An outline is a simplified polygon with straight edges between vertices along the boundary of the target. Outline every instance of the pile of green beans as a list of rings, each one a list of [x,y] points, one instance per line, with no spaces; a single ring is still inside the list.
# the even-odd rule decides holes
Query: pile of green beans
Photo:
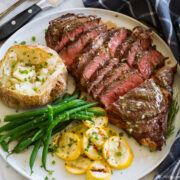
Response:
[[[22,113],[9,115],[5,116],[4,121],[7,122],[5,125],[0,127],[0,143],[4,151],[8,152],[9,154],[15,153],[19,153],[27,148],[32,145],[34,146],[30,157],[29,164],[32,174],[33,170],[33,166],[35,162],[39,149],[43,145],[42,161],[42,165],[46,171],[47,170],[46,166],[48,150],[51,143],[51,137],[55,134],[66,128],[66,126],[70,124],[73,120],[86,120],[93,121],[91,118],[96,115],[96,116],[100,115],[104,115],[104,111],[93,109],[90,108],[97,105],[97,103],[88,103],[85,98],[81,99],[78,99],[79,93],[77,90],[73,95],[65,94],[63,98],[57,98],[52,104],[40,109],[37,109]],[[14,141],[18,141],[17,145],[13,148],[11,152],[9,152],[8,145]]]

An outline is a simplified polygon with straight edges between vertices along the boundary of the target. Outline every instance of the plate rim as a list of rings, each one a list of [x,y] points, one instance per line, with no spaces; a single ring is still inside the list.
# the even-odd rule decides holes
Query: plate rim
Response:
[[[55,15],[59,13],[67,13],[73,11],[82,11],[86,9],[88,11],[95,11],[108,12],[115,15],[120,15],[120,16],[128,19],[135,22],[136,23],[140,25],[145,28],[151,28],[147,25],[145,24],[132,17],[129,16],[121,13],[119,12],[114,11],[106,9],[94,8],[87,8],[83,7],[85,8],[73,8],[62,10],[58,10],[54,12],[48,13],[50,14],[43,15],[35,19],[33,19],[21,28],[18,30],[5,41],[2,45],[0,49],[7,43],[7,41],[17,35],[15,34],[17,33],[24,30],[22,29],[26,27],[26,26],[30,26],[33,23],[37,23],[35,22],[42,20],[40,19],[44,19],[47,17]],[[0,151],[0,155],[8,164],[10,166],[18,173],[25,177],[26,178],[30,180],[32,180],[32,176],[28,174],[28,173],[24,171],[20,168],[16,166],[13,166],[5,156]],[[165,154],[156,164],[156,165],[151,168],[145,172],[140,174],[137,178],[138,179],[142,178],[151,172],[160,165],[161,162],[166,158],[170,151],[170,148]],[[174,59],[177,61],[175,57],[167,43],[152,29],[153,33],[159,38],[164,45],[169,51]]]

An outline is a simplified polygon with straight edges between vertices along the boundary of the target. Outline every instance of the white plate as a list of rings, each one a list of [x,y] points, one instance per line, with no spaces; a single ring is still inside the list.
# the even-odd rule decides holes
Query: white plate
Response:
[[[19,41],[17,42],[25,41],[29,44],[32,44],[31,37],[36,36],[36,41],[40,44],[45,44],[44,35],[44,31],[48,26],[48,22],[53,19],[64,14],[69,13],[75,13],[94,14],[102,17],[103,21],[111,21],[115,23],[119,26],[123,26],[131,29],[135,26],[140,25],[145,26],[139,22],[125,15],[110,11],[98,9],[87,9],[82,8],[80,9],[74,9],[63,11],[45,16],[34,21],[28,24],[18,31],[6,41],[3,45],[0,50],[0,60],[2,58],[8,48],[14,44],[14,41]],[[175,138],[175,134],[176,134],[180,126],[180,121],[177,120],[180,116],[179,112],[175,122],[175,130],[173,135],[168,139],[166,144],[161,151],[155,152],[151,152],[145,147],[139,145],[133,138],[129,138],[125,135],[124,137],[129,143],[133,150],[134,156],[134,160],[132,164],[128,169],[122,170],[113,170],[113,174],[111,179],[116,180],[122,179],[125,180],[134,179],[138,179],[142,177],[147,174],[160,164],[165,157],[166,157]],[[81,180],[85,179],[85,175],[72,175],[65,170],[64,165],[64,161],[56,157],[51,157],[51,155],[48,156],[47,168],[55,172],[50,176],[47,172],[40,168],[41,164],[41,156],[42,148],[40,151],[36,162],[34,168],[34,173],[30,177],[30,171],[28,163],[32,147],[22,153],[12,155],[6,159],[6,154],[0,147],[0,153],[3,158],[14,168],[20,173],[26,177],[32,179],[43,180],[47,175],[51,180],[53,176],[57,180],[65,179],[72,180]],[[153,35],[154,43],[157,47],[164,55],[168,57],[175,63],[175,59],[171,51],[164,41],[155,33]],[[0,116],[2,120],[5,114],[15,113],[15,110],[7,107],[0,103]],[[178,85],[177,80],[180,80],[179,69],[175,79],[175,91],[179,91],[180,87],[180,82]],[[52,166],[51,162],[55,159],[56,164]]]

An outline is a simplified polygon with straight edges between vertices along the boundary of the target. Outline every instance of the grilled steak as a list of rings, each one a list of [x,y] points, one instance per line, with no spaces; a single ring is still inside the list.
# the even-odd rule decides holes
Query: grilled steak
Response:
[[[81,14],[76,14],[78,15],[72,14],[68,14],[64,16],[63,16],[52,21],[51,21],[45,36],[46,40],[48,46],[54,49],[58,52],[71,40],[83,32],[89,29],[90,28],[97,26],[99,23],[100,18],[98,18],[95,16],[85,16]]]
[[[172,98],[172,86],[174,73],[176,68],[165,67],[158,71],[156,75],[152,78],[145,81],[141,85],[130,91],[126,94],[124,96],[120,96],[116,102],[111,105],[108,109],[108,113],[111,118],[111,122],[117,125],[125,130],[134,137],[142,144],[149,146],[153,150],[157,150],[155,149],[161,150],[163,144],[165,140],[164,136],[166,128],[166,123],[165,118],[167,114],[168,108],[171,102]]]
[[[91,15],[87,16],[80,14],[67,14],[50,22],[46,35],[46,41],[48,46],[56,50],[62,58],[68,69],[75,78],[80,87],[87,91],[96,100],[100,102],[100,104],[106,108],[110,121],[117,126],[123,129],[130,134],[141,144],[148,146],[153,150],[161,150],[165,141],[166,121],[167,112],[172,100],[172,87],[174,75],[176,67],[172,68],[164,66],[166,58],[152,45],[152,30],[145,30],[139,26],[134,28],[132,31],[124,28],[112,28],[107,30],[105,25],[99,25],[100,18]]]
[[[83,34],[76,40],[71,43],[62,49],[62,50],[59,54],[66,66],[69,67],[73,62],[73,61],[77,55],[78,55],[91,39],[93,39],[101,33],[106,31],[106,25],[100,25],[102,26],[97,26],[91,29],[90,29]]]

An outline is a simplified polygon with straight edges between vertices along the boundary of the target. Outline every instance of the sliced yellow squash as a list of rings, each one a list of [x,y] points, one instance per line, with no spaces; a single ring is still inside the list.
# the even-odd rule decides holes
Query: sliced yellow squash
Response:
[[[56,155],[63,159],[68,160],[73,160],[77,159],[80,155],[81,151],[81,145],[79,137],[77,135],[70,132],[66,132],[68,133],[63,133],[59,138],[57,144],[58,142],[58,147],[56,153]]]
[[[102,159],[102,148],[103,144],[107,138],[107,134],[106,133],[102,128],[94,127],[89,129],[85,132],[85,133],[83,137],[83,148],[84,152],[90,159],[95,160]]]
[[[81,154],[83,154],[83,150],[82,143],[84,133],[89,129],[83,124],[80,124],[76,126],[69,130],[69,132],[71,132],[77,135],[78,135],[79,139],[80,137],[81,147]]]
[[[109,180],[111,175],[111,169],[107,163],[103,162],[98,160],[99,161],[95,161],[91,163],[87,171],[86,178],[87,176],[87,180]]]
[[[65,167],[67,171],[73,174],[82,174],[86,172],[89,166],[92,162],[93,161],[88,158],[88,157],[81,155],[75,160],[67,161],[65,163]]]
[[[103,155],[106,160],[110,166],[111,166],[117,169],[124,169],[131,165],[133,158],[133,153],[129,145],[125,140],[118,136],[113,136],[109,138],[108,138],[104,144],[103,147]]]
[[[90,128],[95,127],[106,127],[108,123],[108,118],[105,112],[105,114],[105,115],[106,116],[96,116],[92,117],[92,119],[94,122],[94,123],[90,121],[87,120],[83,120],[84,125]],[[95,109],[100,110],[106,112],[105,111],[103,108],[99,107],[94,107],[91,109]]]
[[[118,131],[117,133],[114,129],[110,128],[106,127],[108,128],[104,128],[104,129],[106,132],[108,137],[115,136],[119,136]]]

